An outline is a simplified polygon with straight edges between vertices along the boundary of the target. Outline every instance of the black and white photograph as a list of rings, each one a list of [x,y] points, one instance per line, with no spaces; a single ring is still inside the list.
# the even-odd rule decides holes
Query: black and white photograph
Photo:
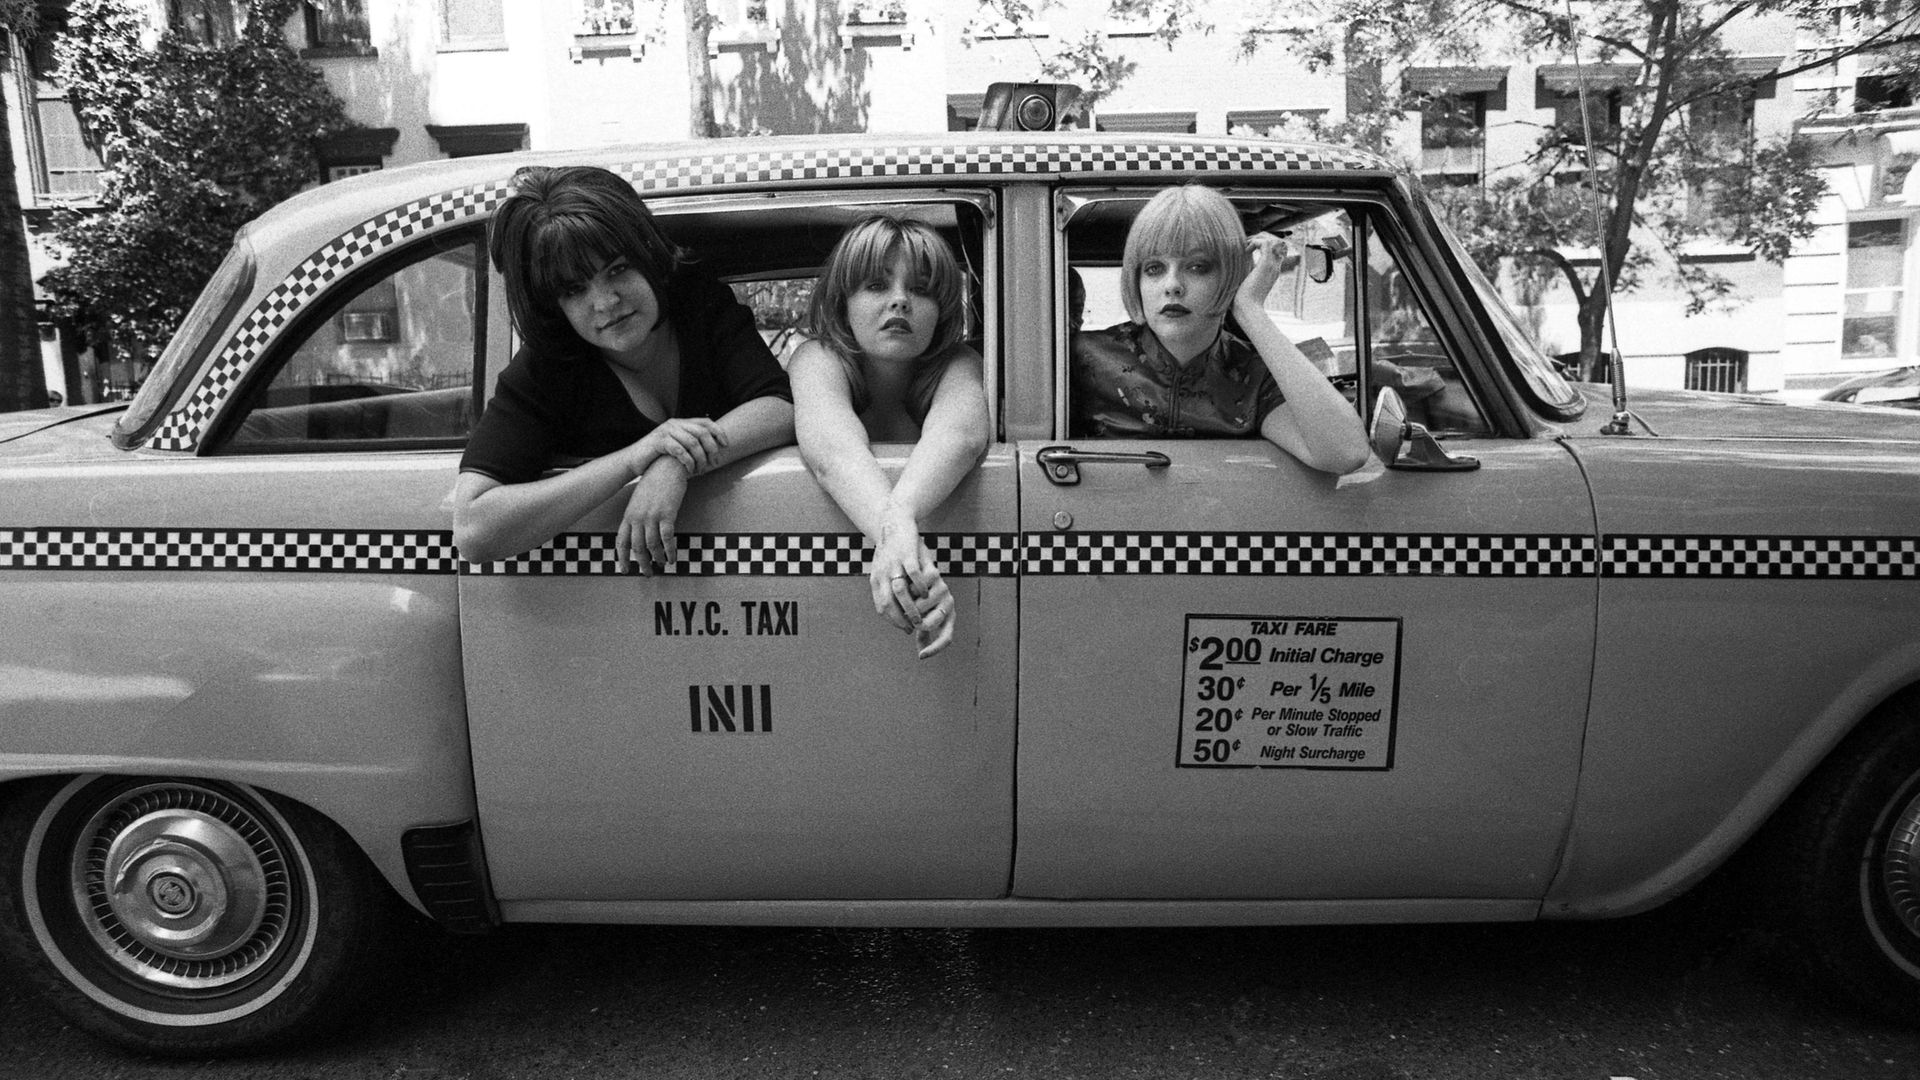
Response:
[[[1920,1077],[1920,280],[1920,0],[0,0],[0,1078],[1069,1080],[1913,1080]]]

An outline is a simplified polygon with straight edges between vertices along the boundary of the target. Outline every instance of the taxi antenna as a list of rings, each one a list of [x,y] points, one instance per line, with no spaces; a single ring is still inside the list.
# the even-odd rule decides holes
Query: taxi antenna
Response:
[[[1630,413],[1626,401],[1623,360],[1618,341],[1617,324],[1611,308],[1613,276],[1607,251],[1606,236],[1595,175],[1597,162],[1592,131],[1589,89],[1579,51],[1579,25],[1572,9],[1572,0],[1565,0],[1570,46],[1575,69],[1587,166],[1587,176],[1600,265],[1599,287],[1603,290],[1603,321],[1609,335],[1608,376],[1612,391],[1613,415],[1600,432],[1609,435],[1631,435]]]

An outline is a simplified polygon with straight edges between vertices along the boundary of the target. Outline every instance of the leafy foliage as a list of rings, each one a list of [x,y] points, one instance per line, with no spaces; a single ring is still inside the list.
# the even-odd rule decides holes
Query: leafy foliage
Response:
[[[64,36],[55,47],[60,75],[108,164],[101,197],[102,213],[68,221],[58,236],[68,263],[43,281],[61,317],[89,328],[125,355],[151,355],[166,340],[213,272],[238,226],[317,179],[316,142],[348,126],[341,106],[316,71],[301,61],[281,33],[303,0],[245,0],[243,22],[230,44],[204,46],[169,30],[154,38],[137,0],[74,0],[71,18],[90,32]]]
[[[1339,72],[1349,81],[1349,110],[1339,122],[1295,121],[1270,135],[1345,143],[1404,158],[1394,139],[1433,97],[1406,90],[1398,76],[1409,67],[1472,63],[1490,57],[1637,65],[1637,77],[1544,125],[1528,160],[1479,186],[1434,188],[1436,202],[1490,275],[1503,268],[1531,295],[1555,278],[1564,281],[1578,305],[1583,354],[1596,358],[1607,296],[1661,278],[1683,289],[1693,313],[1739,302],[1729,280],[1687,254],[1701,242],[1738,244],[1776,264],[1813,231],[1811,215],[1824,190],[1809,148],[1792,140],[1755,140],[1748,117],[1757,82],[1731,56],[1720,35],[1735,19],[1781,17],[1817,34],[1843,24],[1852,31],[1830,47],[1797,57],[1781,77],[1866,49],[1895,81],[1920,92],[1920,0],[1586,0],[1578,5],[1530,0],[1248,0],[1237,43],[1243,56],[1280,44],[1312,71]],[[1133,72],[1123,58],[1080,45],[1054,54],[1049,76],[1087,79],[1106,94]],[[1203,25],[1195,6],[1182,0],[1113,0],[1114,11],[1156,22],[1166,43]],[[1057,4],[1053,0],[982,0],[983,14],[1018,26]],[[1605,254],[1606,278],[1592,266],[1595,251]]]

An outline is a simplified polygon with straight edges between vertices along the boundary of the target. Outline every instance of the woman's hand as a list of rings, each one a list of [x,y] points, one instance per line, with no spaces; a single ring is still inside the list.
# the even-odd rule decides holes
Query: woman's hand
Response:
[[[632,446],[630,464],[636,476],[644,475],[661,457],[669,457],[678,462],[687,476],[697,475],[720,464],[720,451],[728,442],[726,434],[714,420],[702,417],[688,418],[671,418],[663,422]]]
[[[915,636],[922,660],[939,652],[952,641],[955,602],[911,516],[890,512],[882,527],[882,532],[870,569],[870,590],[876,612],[900,629]]]
[[[952,640],[955,622],[955,599],[933,561],[931,554],[923,545],[921,551],[924,573],[915,580],[915,591],[920,613],[920,626],[914,631],[918,652],[918,659],[925,659],[943,650]]]
[[[675,535],[676,522],[688,485],[689,475],[676,458],[655,461],[634,485],[616,535],[616,559],[620,566],[631,561],[643,575],[651,575],[656,568],[664,569],[677,559]]]
[[[1271,233],[1261,232],[1247,237],[1246,242],[1252,261],[1251,270],[1236,295],[1236,303],[1249,304],[1257,308],[1264,308],[1266,298],[1280,277],[1287,252],[1287,241]]]

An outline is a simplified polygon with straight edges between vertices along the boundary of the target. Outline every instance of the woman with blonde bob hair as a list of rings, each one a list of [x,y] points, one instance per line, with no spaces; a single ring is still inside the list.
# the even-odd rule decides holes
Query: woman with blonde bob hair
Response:
[[[827,492],[874,546],[868,584],[876,612],[915,637],[921,659],[936,654],[952,640],[955,602],[920,534],[921,522],[946,499],[983,455],[990,436],[980,356],[964,343],[966,282],[949,246],[931,226],[908,218],[878,214],[854,224],[835,246],[815,287],[807,321],[810,340],[797,351],[788,367],[794,395],[796,432],[804,460]],[[873,442],[915,442],[896,478],[890,479],[872,449]]]
[[[1081,437],[1224,437],[1262,435],[1313,469],[1340,475],[1362,467],[1369,455],[1364,429],[1343,396],[1279,329],[1264,308],[1265,297],[1280,276],[1286,241],[1267,233],[1246,236],[1231,202],[1210,187],[1188,185],[1158,191],[1131,224],[1123,255],[1120,291],[1129,322],[1075,336],[1072,361],[1074,435]],[[1244,337],[1226,328],[1230,313]]]

